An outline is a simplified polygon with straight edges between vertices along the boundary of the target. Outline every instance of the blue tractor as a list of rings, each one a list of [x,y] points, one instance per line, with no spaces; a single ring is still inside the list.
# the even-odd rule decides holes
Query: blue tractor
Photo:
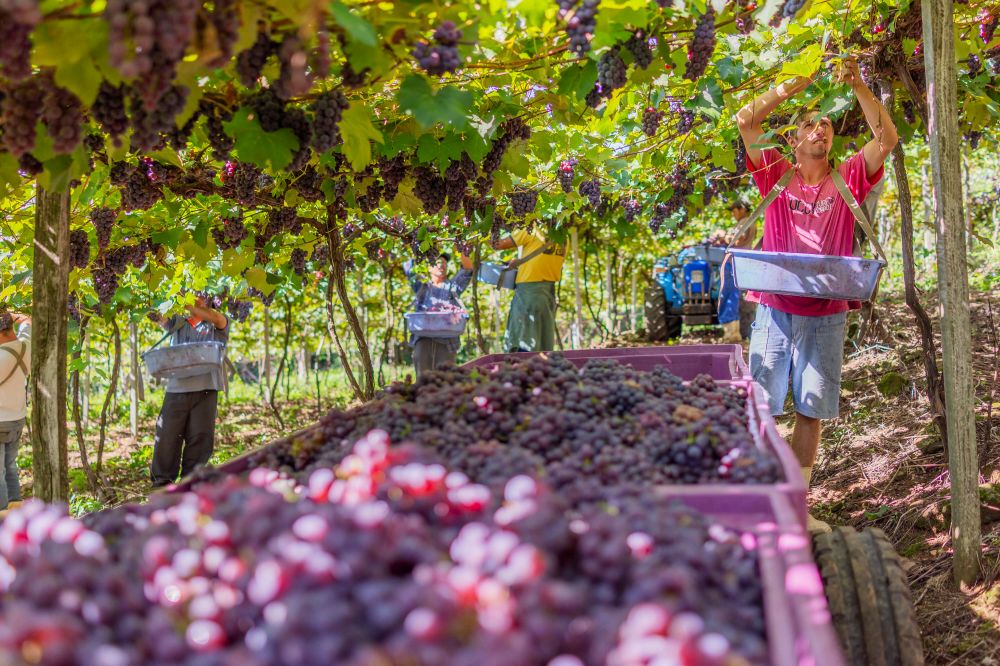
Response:
[[[721,279],[726,249],[706,242],[684,248],[674,257],[661,258],[655,264],[653,270],[653,284],[647,292],[645,305],[647,338],[651,341],[662,341],[679,337],[683,326],[716,325],[740,320],[740,296],[733,283],[731,270],[727,270],[727,284]]]

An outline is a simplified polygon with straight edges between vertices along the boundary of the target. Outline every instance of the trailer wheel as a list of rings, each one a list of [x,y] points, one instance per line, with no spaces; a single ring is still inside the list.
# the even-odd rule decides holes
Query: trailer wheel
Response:
[[[813,552],[823,580],[833,622],[839,636],[848,664],[862,666],[922,666],[924,661],[919,631],[915,618],[909,587],[898,556],[882,531],[873,527],[859,532],[850,527],[837,527],[830,533],[818,534],[813,537]]]
[[[666,298],[662,287],[655,284],[646,288],[644,300],[644,308],[646,324],[646,337],[651,342],[664,341],[668,339],[668,319]]]

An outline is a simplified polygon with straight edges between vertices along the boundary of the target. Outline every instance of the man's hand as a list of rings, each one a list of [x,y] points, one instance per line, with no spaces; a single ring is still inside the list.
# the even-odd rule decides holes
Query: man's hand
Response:
[[[777,89],[779,96],[786,100],[805,90],[812,84],[814,77],[808,77],[798,76],[780,84]]]
[[[845,59],[837,64],[834,73],[834,81],[841,83],[846,83],[853,87],[864,83],[861,76],[860,67],[856,59],[854,57]]]
[[[765,118],[783,102],[807,88],[811,84],[814,77],[805,77],[799,76],[783,82],[745,105],[736,115],[736,120],[742,140],[746,148],[749,162],[754,165],[760,165],[762,158],[762,151],[753,147],[760,139],[764,132],[762,125]]]
[[[31,317],[22,313],[11,313],[12,320],[13,324],[18,325],[31,322]]]
[[[518,260],[516,259],[512,259],[507,263],[507,267],[511,269],[517,268],[517,264]]]

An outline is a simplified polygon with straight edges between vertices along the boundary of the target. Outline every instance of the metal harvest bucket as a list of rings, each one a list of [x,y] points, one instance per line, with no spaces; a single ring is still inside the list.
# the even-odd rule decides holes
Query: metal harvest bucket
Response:
[[[886,262],[879,259],[797,253],[769,252],[753,250],[730,249],[736,283],[739,289],[774,294],[819,298],[831,300],[849,300],[866,301],[870,300]]]
[[[469,317],[466,312],[420,312],[403,314],[411,333],[420,337],[439,338],[453,338],[460,337],[464,331]]]
[[[496,286],[509,289],[514,289],[516,285],[516,278],[517,272],[516,268],[510,268],[506,265],[497,263],[487,262],[483,262],[480,266],[478,276],[480,281]]]
[[[222,367],[224,355],[224,343],[209,341],[179,344],[147,351],[142,356],[150,375],[159,379],[185,378],[203,374]]]

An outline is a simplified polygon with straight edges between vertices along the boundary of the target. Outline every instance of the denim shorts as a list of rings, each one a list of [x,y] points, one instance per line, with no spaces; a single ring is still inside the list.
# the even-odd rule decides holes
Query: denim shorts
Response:
[[[759,304],[752,328],[750,347],[750,367],[752,378],[763,387],[772,414],[776,416],[784,413],[784,404],[788,393],[790,377],[794,410],[805,416],[820,419],[830,419],[838,416],[846,316],[846,312],[821,317],[793,315]]]

